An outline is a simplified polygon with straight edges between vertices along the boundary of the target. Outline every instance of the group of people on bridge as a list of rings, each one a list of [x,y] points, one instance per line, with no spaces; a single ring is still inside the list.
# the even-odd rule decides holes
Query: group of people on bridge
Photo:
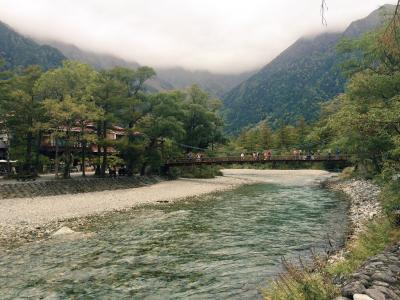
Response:
[[[319,150],[314,151],[312,150],[307,150],[295,149],[288,155],[279,155],[273,154],[273,150],[266,150],[261,153],[259,152],[246,153],[242,152],[240,155],[240,160],[245,161],[253,160],[254,161],[282,159],[293,160],[318,160],[322,158],[330,160],[336,159],[336,160],[340,158],[340,153],[339,149],[336,149],[334,156],[331,149],[328,149],[324,154]],[[196,153],[188,152],[186,159],[192,161],[200,162],[204,160],[204,154],[199,152],[200,153]]]
[[[294,160],[312,160],[319,159],[323,156],[320,150],[315,151],[311,150],[307,151],[295,149],[292,151],[292,155],[283,155],[276,156],[281,158],[284,157]],[[265,150],[262,154],[259,152],[254,152],[252,153],[250,158],[253,160],[269,160],[273,159],[272,150]],[[340,155],[340,153],[339,149],[336,149],[335,155],[333,157],[331,149],[328,149],[327,154],[327,158],[330,159],[339,159]],[[246,160],[246,154],[242,152],[240,156],[241,160]]]
[[[191,152],[190,151],[187,155],[187,159],[192,160],[198,161],[200,162],[202,160],[203,156],[202,152],[201,154],[200,152],[195,154]]]

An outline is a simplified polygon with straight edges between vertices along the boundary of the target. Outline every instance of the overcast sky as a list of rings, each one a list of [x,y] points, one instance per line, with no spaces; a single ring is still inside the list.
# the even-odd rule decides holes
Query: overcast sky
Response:
[[[189,69],[198,69],[219,72],[237,72],[260,68],[301,36],[326,31],[334,31],[344,29],[351,21],[364,17],[381,5],[396,1],[364,0],[326,0],[329,9],[326,15],[328,23],[326,28],[321,24],[320,5],[321,0],[0,0],[0,19],[22,33],[43,39],[53,39],[75,44],[83,49],[114,54],[152,67],[164,67],[179,66]]]

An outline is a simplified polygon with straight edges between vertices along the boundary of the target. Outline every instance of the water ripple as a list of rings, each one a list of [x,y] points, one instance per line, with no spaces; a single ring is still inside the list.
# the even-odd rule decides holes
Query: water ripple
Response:
[[[0,299],[22,298],[79,299],[108,299],[112,298],[143,299],[257,299],[261,298],[258,288],[263,287],[268,279],[280,272],[280,260],[282,256],[291,257],[307,253],[312,248],[325,248],[328,235],[340,244],[343,240],[347,220],[346,215],[347,203],[332,193],[312,186],[296,186],[257,185],[244,187],[213,197],[206,197],[200,201],[189,201],[157,207],[140,208],[129,214],[117,214],[110,219],[93,225],[90,229],[98,234],[87,238],[75,240],[56,239],[22,246],[0,255]]]

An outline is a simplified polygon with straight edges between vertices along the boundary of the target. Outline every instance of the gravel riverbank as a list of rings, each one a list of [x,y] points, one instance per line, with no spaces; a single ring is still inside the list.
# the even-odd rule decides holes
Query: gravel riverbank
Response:
[[[224,176],[211,179],[182,179],[161,182],[148,186],[126,189],[107,191],[50,196],[0,199],[0,246],[8,247],[19,242],[32,241],[47,237],[63,226],[73,226],[85,223],[85,218],[92,216],[100,217],[116,211],[125,211],[141,205],[159,205],[192,197],[196,197],[212,193],[230,190],[246,184],[267,183],[299,185],[318,183],[333,175],[329,172],[317,170],[244,170],[228,169],[223,171]]]
[[[347,195],[350,202],[349,217],[351,226],[348,237],[350,241],[355,240],[364,229],[366,222],[381,214],[382,212],[382,208],[378,198],[380,191],[380,187],[369,181],[355,179],[343,181],[338,179],[334,179],[326,182],[327,187],[333,190],[340,191]]]
[[[341,292],[342,296],[334,300],[380,300],[391,299],[400,300],[400,243],[389,247],[377,255],[370,258],[354,273],[341,286]],[[348,196],[350,203],[349,215],[351,226],[347,247],[343,249],[335,255],[330,258],[330,262],[332,263],[342,260],[347,250],[365,229],[365,224],[370,220],[382,214],[382,208],[379,199],[380,188],[376,185],[369,181],[352,179],[347,181],[333,180],[327,182],[328,188],[344,192]]]

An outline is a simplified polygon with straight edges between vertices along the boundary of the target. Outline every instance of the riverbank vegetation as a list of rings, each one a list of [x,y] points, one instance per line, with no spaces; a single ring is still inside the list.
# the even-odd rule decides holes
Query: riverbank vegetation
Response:
[[[193,165],[195,166],[174,167],[170,169],[169,174],[170,178],[175,179],[180,177],[187,178],[203,178],[205,179],[209,178],[213,178],[216,176],[222,176],[221,167],[219,166],[207,166],[209,165],[201,166],[197,166]]]
[[[400,240],[400,185],[399,181],[400,163],[400,55],[399,17],[397,14],[389,24],[377,31],[367,34],[360,39],[352,41],[344,40],[338,50],[347,52],[351,58],[343,68],[349,76],[346,91],[323,106],[320,120],[313,126],[312,131],[305,139],[309,141],[324,141],[327,147],[343,149],[346,153],[352,153],[351,158],[355,166],[352,172],[347,172],[346,177],[352,176],[373,179],[382,186],[380,200],[384,211],[383,215],[367,224],[366,229],[354,242],[349,244],[344,259],[331,265],[318,259],[312,268],[287,265],[287,272],[274,283],[266,293],[266,299],[330,299],[340,294],[336,284],[354,272],[369,258],[384,250],[386,246]]]

